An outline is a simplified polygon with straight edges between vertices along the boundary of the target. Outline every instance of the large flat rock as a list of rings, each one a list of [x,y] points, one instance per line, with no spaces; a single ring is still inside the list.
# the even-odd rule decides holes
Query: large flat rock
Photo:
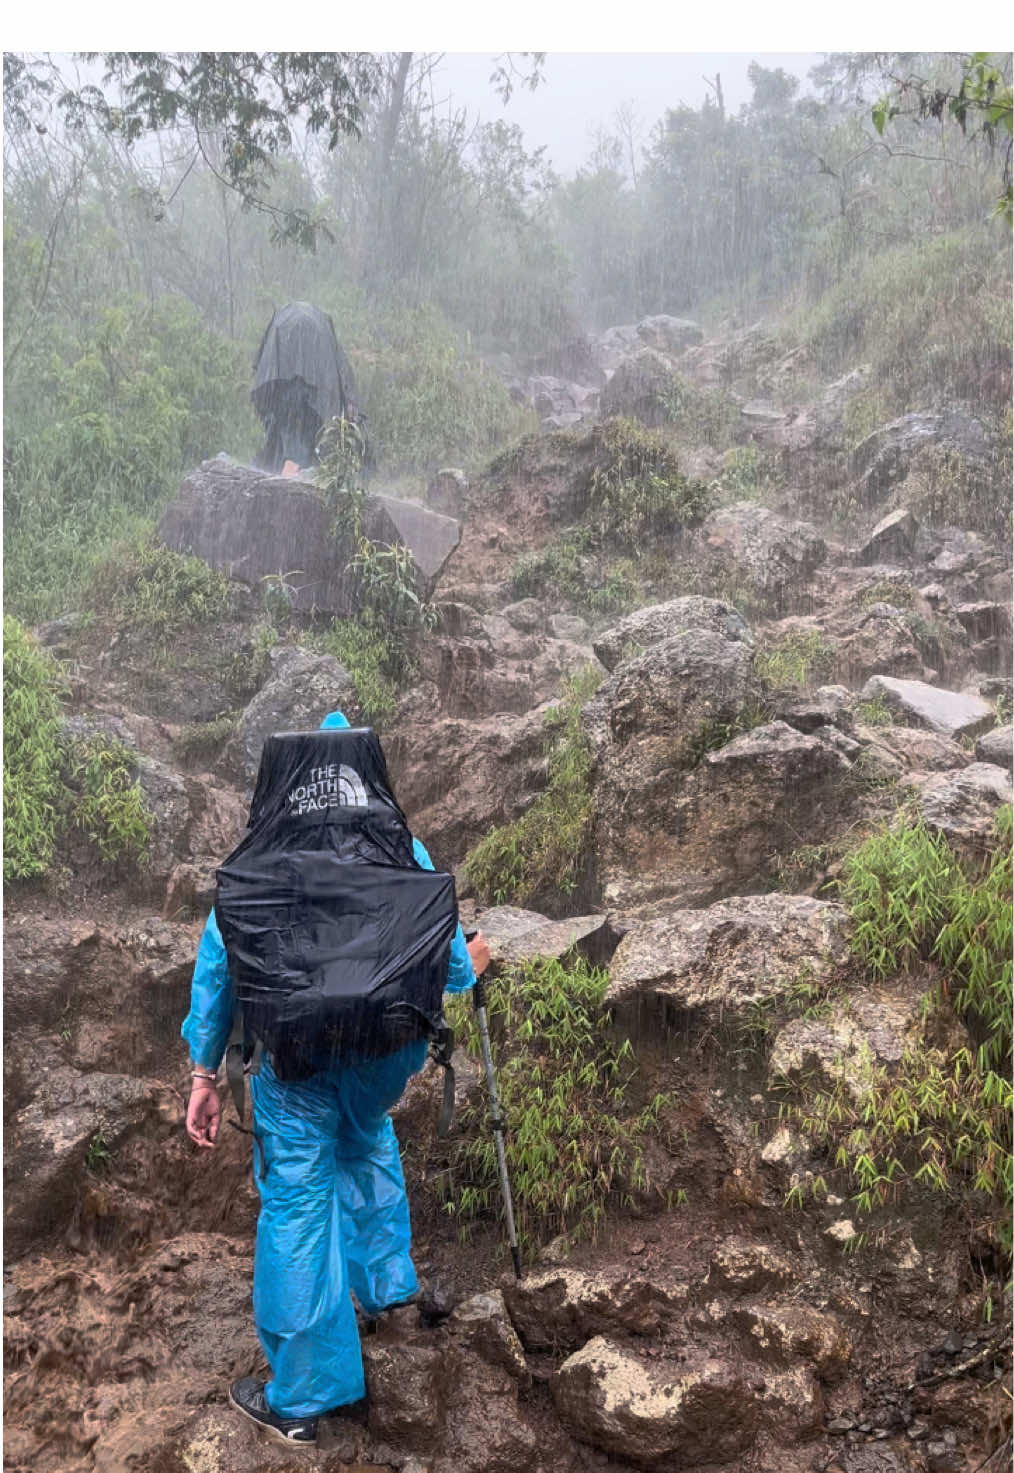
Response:
[[[605,915],[597,914],[553,920],[537,912],[509,906],[497,906],[480,913],[478,924],[490,947],[494,975],[505,967],[543,959],[561,960],[569,955],[579,955],[595,964],[607,961],[613,950],[613,936]]]
[[[993,708],[979,696],[946,690],[915,680],[907,680],[881,675],[873,675],[862,690],[862,699],[869,701],[881,695],[889,707],[904,714],[913,723],[952,737],[975,736],[991,727],[996,719]]]
[[[334,514],[314,488],[301,479],[282,479],[221,458],[207,461],[183,481],[177,499],[164,511],[157,535],[171,549],[196,555],[232,578],[257,588],[269,577],[283,575],[293,592],[293,607],[302,612],[317,610],[345,616],[355,613],[359,604],[357,579],[347,568],[355,549],[333,536]],[[363,531],[374,543],[404,543],[412,552],[420,585],[426,594],[461,537],[458,521],[420,505],[373,493],[366,498]]]

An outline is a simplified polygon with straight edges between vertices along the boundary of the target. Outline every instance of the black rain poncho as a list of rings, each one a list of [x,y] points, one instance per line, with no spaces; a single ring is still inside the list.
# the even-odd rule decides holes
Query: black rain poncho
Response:
[[[358,418],[355,379],[348,359],[339,344],[331,317],[307,302],[294,302],[276,310],[265,332],[255,359],[252,401],[267,433],[267,442],[254,463],[272,473],[281,469],[287,459],[302,467],[316,463],[316,441],[322,427],[333,417]]]

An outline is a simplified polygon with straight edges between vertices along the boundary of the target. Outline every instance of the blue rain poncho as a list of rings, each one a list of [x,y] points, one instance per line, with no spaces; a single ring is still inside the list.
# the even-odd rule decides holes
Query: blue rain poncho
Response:
[[[375,1313],[412,1298],[419,1288],[412,1260],[409,1212],[398,1145],[388,1111],[401,1095],[410,1076],[424,1066],[428,1043],[421,1039],[383,1057],[344,1059],[297,1083],[278,1080],[267,1057],[252,1078],[255,1178],[261,1201],[254,1264],[253,1306],[257,1332],[272,1373],[265,1392],[272,1410],[284,1418],[313,1416],[364,1397],[365,1385],[352,1293],[366,1312]],[[202,935],[192,985],[191,1008],[181,1030],[196,1065],[217,1069],[231,1033],[235,1000],[222,938],[213,912]],[[459,993],[475,984],[471,960],[459,925],[451,943],[446,990]],[[413,838],[413,854],[422,868],[434,869],[425,847]],[[347,725],[340,713],[332,713],[323,727]]]

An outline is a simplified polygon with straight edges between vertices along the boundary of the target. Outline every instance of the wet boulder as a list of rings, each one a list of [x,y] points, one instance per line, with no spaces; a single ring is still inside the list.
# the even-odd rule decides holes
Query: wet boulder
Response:
[[[674,1367],[643,1361],[617,1342],[599,1335],[563,1362],[550,1383],[554,1404],[565,1427],[577,1440],[647,1468],[667,1471],[722,1463],[746,1453],[759,1429],[762,1411],[741,1367],[708,1357]]]
[[[369,1430],[374,1437],[400,1444],[423,1454],[433,1451],[440,1444],[446,1412],[448,1390],[443,1357],[438,1346],[419,1343],[417,1339],[395,1340],[392,1335],[363,1341],[363,1362],[369,1405]]]
[[[808,586],[827,555],[826,541],[811,523],[791,519],[751,502],[744,502],[713,512],[702,525],[695,541],[695,559],[714,583],[744,587],[753,600],[775,615],[806,606],[811,596]]]
[[[615,942],[606,917],[600,914],[553,920],[539,913],[510,906],[497,906],[483,911],[477,920],[490,947],[493,976],[507,967],[541,959],[561,960],[570,956],[581,956],[598,966],[612,953]]]
[[[597,871],[609,909],[624,915],[662,900],[694,906],[754,887],[761,876],[769,875],[780,851],[797,847],[801,833],[823,832],[837,822],[845,799],[837,780],[849,770],[851,759],[842,735],[830,727],[808,736],[777,720],[728,740],[760,695],[751,650],[743,641],[726,639],[706,629],[691,629],[621,663],[582,712],[594,755],[595,850]]]
[[[70,1226],[83,1177],[88,1169],[101,1170],[127,1135],[157,1117],[160,1107],[175,1112],[176,1108],[163,1087],[151,1081],[104,1073],[82,1073],[64,1064],[34,1070],[34,1092],[30,1101],[7,1122],[4,1165],[5,1179],[4,1231],[6,1254],[13,1259]]]
[[[277,645],[270,651],[271,673],[264,685],[242,713],[236,731],[226,751],[226,759],[248,787],[256,780],[264,740],[276,732],[315,729],[328,712],[339,708],[352,717],[357,709],[357,697],[351,677],[334,657],[291,645]]]
[[[621,662],[582,711],[595,759],[594,788],[597,856],[600,876],[608,879],[618,872],[636,873],[665,860],[678,841],[672,830],[673,799],[705,751],[732,729],[745,703],[756,695],[752,651],[743,641],[728,639],[708,629],[691,628]]]
[[[814,1366],[820,1379],[828,1383],[840,1381],[848,1369],[852,1353],[852,1343],[841,1322],[831,1313],[800,1304],[751,1303],[736,1306],[728,1320],[741,1327],[750,1338],[751,1348],[762,1358],[785,1364],[801,1357]]]
[[[547,738],[545,719],[548,704],[518,715],[508,714],[475,719],[452,717],[433,718],[436,701],[432,692],[421,686],[404,699],[383,746],[399,803],[410,816],[413,830],[423,837],[436,864],[456,864],[473,844],[487,833],[491,825],[510,822],[521,815],[546,784]]]
[[[874,528],[860,548],[855,559],[861,563],[876,563],[908,557],[914,548],[919,524],[912,512],[906,508],[900,508],[888,514]]]
[[[859,498],[868,503],[882,500],[894,486],[904,479],[928,449],[938,450],[953,454],[974,465],[985,466],[990,459],[991,447],[981,422],[962,410],[952,409],[940,412],[916,412],[907,414],[877,429],[857,446],[852,456],[850,470],[856,479]]]
[[[887,601],[878,601],[865,606],[836,610],[820,618],[817,626],[834,653],[834,665],[839,677],[853,687],[875,675],[908,678],[922,678],[926,672],[924,653],[915,637],[909,612]]]
[[[605,669],[612,673],[622,660],[692,629],[707,629],[727,640],[751,643],[752,637],[745,621],[732,604],[722,600],[690,595],[636,610],[596,637],[593,644],[595,654]]]
[[[813,984],[829,983],[839,975],[849,955],[847,913],[839,906],[809,897],[774,893],[730,898],[700,910],[674,909],[634,926],[621,940],[610,966],[610,982],[603,1004],[623,1010],[643,1002],[665,1003],[679,1012],[697,1012],[715,1022],[760,1001],[777,1000],[803,975]]]
[[[743,892],[771,878],[779,856],[798,848],[801,834],[834,832],[846,818],[850,801],[844,778],[853,768],[847,740],[832,727],[808,736],[783,722],[773,722],[747,732],[709,752],[689,773],[668,767],[650,787],[627,786],[621,808],[614,788],[596,787],[597,814],[601,814],[597,858],[607,906],[621,925],[658,915],[666,905],[699,906]],[[626,826],[612,822],[612,812],[625,814]]]
[[[694,321],[662,314],[643,318],[636,326],[637,337],[647,346],[669,356],[679,355],[687,349],[701,344],[704,339],[703,329]]]
[[[776,705],[774,715],[799,731],[812,734],[825,727],[836,727],[845,732],[850,732],[854,723],[853,708],[856,700],[847,687],[839,685],[821,686],[811,694],[800,696],[794,694],[785,696]]]
[[[884,764],[885,775],[899,776],[906,771],[917,771],[921,773],[950,771],[968,766],[973,760],[972,754],[958,742],[935,731],[904,726],[888,725],[872,727],[858,727],[857,732],[871,754]]]
[[[596,1335],[617,1334],[652,1338],[677,1321],[688,1299],[687,1285],[663,1283],[618,1268],[592,1273],[566,1267],[556,1267],[528,1274],[524,1280],[505,1284],[503,1294],[511,1320],[526,1349],[533,1351],[574,1350]]]
[[[986,841],[993,835],[998,809],[1014,800],[1010,773],[1007,768],[981,762],[974,762],[959,772],[934,773],[922,778],[914,774],[909,781],[915,790],[918,811],[928,826],[954,840],[975,843]]]
[[[498,1289],[490,1292],[474,1295],[460,1303],[452,1312],[448,1321],[448,1329],[460,1344],[488,1364],[502,1369],[521,1384],[528,1385],[531,1381],[521,1341],[508,1313],[503,1293]]]
[[[816,1079],[827,1089],[842,1085],[854,1100],[863,1100],[872,1088],[874,1071],[898,1065],[908,1047],[920,1041],[923,1026],[922,1003],[926,989],[924,978],[908,978],[895,985],[868,989],[849,996],[847,1006],[828,1018],[795,1018],[778,1031],[769,1058],[769,1077],[773,1086],[780,1081],[798,1084]]]
[[[734,1235],[724,1239],[717,1244],[712,1253],[707,1283],[710,1289],[719,1289],[735,1295],[792,1284],[797,1278],[798,1268],[791,1258],[771,1244]]]
[[[649,427],[657,427],[670,423],[673,417],[672,410],[679,381],[670,359],[652,347],[644,347],[621,360],[600,394],[599,405],[602,418],[621,416],[635,419]]]
[[[302,612],[320,610],[343,616],[353,615],[358,609],[358,577],[348,566],[355,550],[347,540],[334,535],[334,514],[312,485],[301,479],[281,479],[222,458],[206,461],[183,482],[176,500],[164,511],[157,534],[165,546],[199,556],[215,568],[256,589],[268,578],[283,576],[292,594],[292,607]],[[408,546],[420,588],[427,594],[460,538],[458,521],[421,505],[378,494],[367,496],[363,516],[363,533],[375,542]]]
[[[1009,771],[1014,767],[1014,727],[1008,724],[996,728],[980,737],[976,745],[975,756],[979,762],[1004,767]]]
[[[902,714],[911,724],[939,732],[948,737],[976,736],[989,728],[995,720],[992,707],[977,695],[946,690],[920,681],[899,679],[877,674],[868,679],[862,691],[862,699],[869,702],[881,697],[891,709]]]

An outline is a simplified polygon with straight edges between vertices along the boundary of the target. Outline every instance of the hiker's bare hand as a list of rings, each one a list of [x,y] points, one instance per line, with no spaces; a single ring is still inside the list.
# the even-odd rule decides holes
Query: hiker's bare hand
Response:
[[[204,1083],[195,1078],[187,1111],[186,1124],[187,1133],[192,1141],[200,1147],[212,1147],[217,1137],[221,1119],[221,1111],[217,1090],[211,1081]]]
[[[489,965],[491,958],[490,947],[480,930],[467,944],[467,948],[471,957],[474,971],[476,976],[481,975]]]

